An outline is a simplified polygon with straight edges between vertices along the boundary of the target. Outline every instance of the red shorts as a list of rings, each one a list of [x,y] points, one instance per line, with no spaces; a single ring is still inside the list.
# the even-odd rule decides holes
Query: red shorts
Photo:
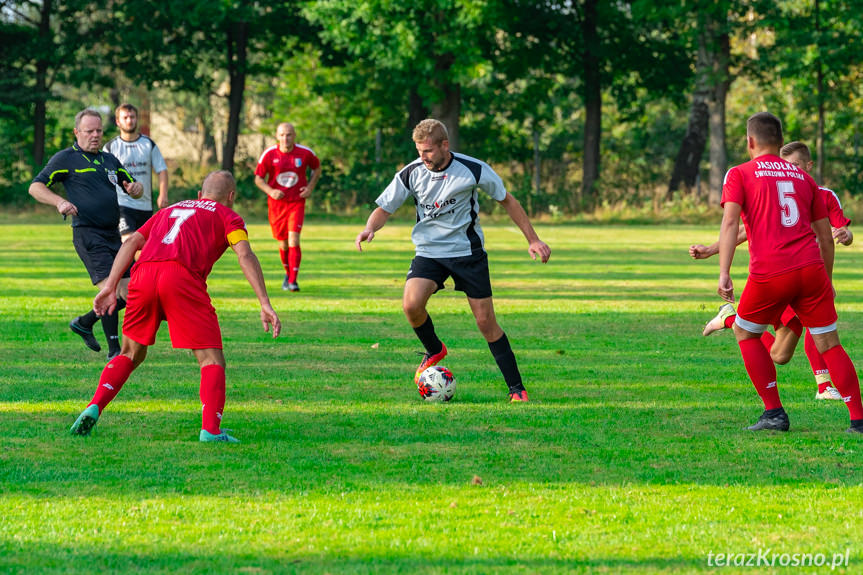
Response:
[[[150,262],[135,265],[129,285],[127,305],[123,323],[123,335],[140,344],[150,346],[155,342],[155,337],[162,321],[167,320],[173,348],[196,349],[222,349],[222,341],[218,320],[206,289],[207,284],[176,261]]]
[[[819,263],[765,279],[754,278],[750,276],[741,296],[737,312],[738,319],[743,321],[743,328],[758,334],[757,327],[777,324],[790,305],[805,327],[814,328],[830,327],[837,321],[832,286],[823,265]],[[748,327],[756,327],[755,332]]]
[[[268,215],[274,240],[288,240],[290,232],[300,233],[304,222],[305,204],[305,198],[298,201],[271,201],[268,205]]]

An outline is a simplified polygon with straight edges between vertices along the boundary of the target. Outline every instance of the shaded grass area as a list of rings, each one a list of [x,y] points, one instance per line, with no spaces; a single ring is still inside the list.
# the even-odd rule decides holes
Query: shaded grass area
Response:
[[[104,361],[66,328],[67,321],[88,307],[94,292],[61,226],[6,226],[0,234],[9,249],[0,255],[0,331],[0,508],[0,571],[14,573],[138,572],[157,573],[433,573],[696,572],[708,570],[707,553],[759,551],[833,553],[850,551],[852,573],[863,551],[858,531],[863,475],[860,438],[843,433],[848,413],[840,403],[813,401],[815,387],[802,352],[778,373],[793,432],[758,435],[741,431],[762,411],[729,333],[701,339],[700,327],[715,311],[716,262],[690,262],[685,247],[716,234],[708,228],[628,228],[550,227],[539,230],[554,250],[550,265],[531,263],[519,235],[509,226],[487,226],[496,308],[514,346],[532,401],[522,406],[505,403],[506,388],[462,296],[447,289],[431,300],[435,324],[451,351],[445,362],[459,378],[455,401],[443,405],[421,403],[411,380],[419,346],[400,312],[401,286],[411,255],[406,226],[386,227],[363,255],[351,251],[356,227],[331,225],[306,229],[300,294],[282,294],[278,258],[265,226],[252,226],[249,233],[268,274],[272,299],[285,324],[284,336],[275,341],[261,331],[254,299],[230,252],[218,263],[209,283],[222,326],[229,366],[225,425],[244,441],[238,445],[200,445],[196,440],[200,417],[197,365],[189,351],[171,349],[166,330],[87,440],[69,437],[66,430],[92,394]],[[854,248],[837,251],[840,327],[847,350],[859,362],[863,286],[851,273],[862,257]],[[739,255],[734,280],[743,288],[745,252]]]

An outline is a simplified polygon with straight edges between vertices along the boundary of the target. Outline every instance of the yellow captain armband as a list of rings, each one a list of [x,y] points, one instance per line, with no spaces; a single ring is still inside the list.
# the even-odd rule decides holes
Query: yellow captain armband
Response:
[[[235,245],[242,241],[248,241],[248,235],[246,229],[239,229],[232,232],[227,235],[227,239],[230,245]]]

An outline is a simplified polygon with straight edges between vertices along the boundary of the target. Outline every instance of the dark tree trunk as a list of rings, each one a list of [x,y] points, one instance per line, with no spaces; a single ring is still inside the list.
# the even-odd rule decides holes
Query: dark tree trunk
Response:
[[[223,149],[222,164],[222,169],[232,171],[234,166],[234,157],[237,146],[242,112],[246,73],[248,30],[248,22],[234,22],[229,25],[227,42],[229,81],[230,85],[228,129]]]
[[[672,199],[672,194],[683,186],[684,192],[688,194],[696,184],[700,169],[701,162],[709,135],[709,107],[710,91],[709,87],[710,61],[707,54],[707,45],[709,39],[705,38],[706,32],[702,31],[698,36],[698,51],[696,59],[696,83],[691,105],[687,131],[682,141],[676,158],[667,193],[667,200]]]
[[[410,89],[408,104],[408,135],[412,134],[414,128],[421,120],[428,118],[430,114],[429,110],[425,106],[416,86],[415,86]]]
[[[594,206],[596,202],[596,193],[595,186],[600,174],[600,149],[602,104],[601,99],[601,85],[599,51],[598,20],[597,8],[598,0],[587,0],[584,5],[584,15],[582,21],[582,29],[584,41],[584,88],[585,116],[582,196],[583,203],[589,208]]]
[[[712,205],[719,205],[721,198],[721,193],[728,162],[727,157],[726,132],[726,105],[727,93],[730,86],[730,73],[729,69],[730,55],[730,40],[727,32],[723,32],[716,37],[716,46],[712,66],[712,77],[714,82],[711,99],[709,103],[710,119],[710,146],[709,150],[710,158],[709,189],[708,201]]]
[[[823,182],[824,148],[824,138],[825,118],[824,99],[825,101],[823,71],[821,60],[820,58],[816,60],[816,82],[818,113],[816,143],[816,176],[818,182]],[[820,44],[821,40],[820,5],[820,0],[815,0],[814,6],[815,14],[816,41]]]
[[[50,20],[52,8],[52,0],[44,0],[40,12],[40,19],[38,31],[40,47],[42,51],[36,63],[36,74],[33,125],[34,129],[33,157],[35,166],[40,169],[44,162],[46,131],[46,123],[48,88],[47,76],[49,63],[47,49],[51,42]]]
[[[459,151],[459,126],[460,104],[460,84],[447,84],[440,87],[440,93],[441,99],[432,106],[432,116],[445,124],[447,128],[449,137],[449,145],[451,151]]]

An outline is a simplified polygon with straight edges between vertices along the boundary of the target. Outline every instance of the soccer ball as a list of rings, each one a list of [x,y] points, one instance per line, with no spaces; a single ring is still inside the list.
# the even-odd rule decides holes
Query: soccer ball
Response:
[[[454,396],[456,381],[452,373],[448,368],[441,366],[432,366],[423,371],[417,382],[419,394],[424,400],[434,402],[442,402],[449,401]]]

